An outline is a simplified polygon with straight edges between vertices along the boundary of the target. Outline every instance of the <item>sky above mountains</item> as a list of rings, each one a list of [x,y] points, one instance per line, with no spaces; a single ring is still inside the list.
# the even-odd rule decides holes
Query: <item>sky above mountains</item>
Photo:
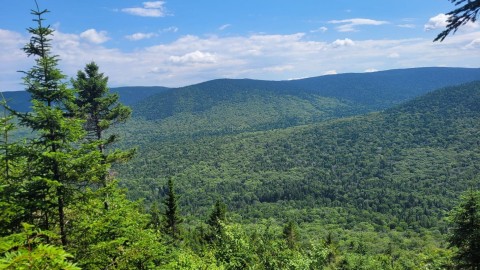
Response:
[[[301,0],[296,2],[279,0],[261,0],[225,1],[215,0],[195,1],[191,0],[161,1],[110,0],[94,1],[37,0],[41,9],[51,10],[45,17],[47,23],[56,31],[52,41],[54,51],[61,59],[60,66],[67,76],[73,76],[90,61],[95,61],[110,79],[110,86],[146,85],[182,86],[218,78],[248,78],[274,80],[285,80],[329,74],[352,72],[369,72],[388,69],[433,66],[478,67],[480,62],[480,24],[470,23],[441,43],[432,41],[445,27],[446,13],[455,7],[447,0],[343,0],[333,1]],[[21,49],[29,40],[26,28],[35,26],[29,11],[36,6],[33,0],[3,0],[4,7],[0,21],[0,91],[23,90],[20,70],[27,70],[33,65],[33,59],[27,58]]]

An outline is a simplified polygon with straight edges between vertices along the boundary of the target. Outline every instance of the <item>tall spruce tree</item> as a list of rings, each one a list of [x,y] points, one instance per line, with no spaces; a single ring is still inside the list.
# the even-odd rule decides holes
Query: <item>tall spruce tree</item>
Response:
[[[172,179],[168,179],[168,191],[166,199],[164,201],[165,208],[165,212],[163,216],[163,229],[164,233],[168,234],[172,239],[177,240],[181,238],[180,229],[180,225],[183,221],[179,214],[178,207],[178,198],[174,190],[174,187]]]
[[[451,229],[451,234],[448,240],[451,246],[457,247],[458,249],[454,258],[459,269],[480,269],[480,191],[475,191],[471,190],[466,195],[462,196],[460,204],[451,212],[450,218],[453,226]]]
[[[77,96],[74,103],[77,115],[86,120],[84,127],[87,132],[87,139],[90,141],[99,141],[98,147],[104,156],[105,163],[130,159],[133,155],[134,151],[116,151],[107,155],[104,149],[109,145],[115,142],[118,137],[114,134],[109,134],[106,138],[104,132],[113,125],[124,122],[131,116],[131,109],[119,102],[119,95],[115,93],[110,93],[108,86],[108,78],[104,74],[99,72],[99,66],[94,62],[87,64],[83,71],[78,71],[76,79],[71,82],[77,92]]]
[[[40,10],[37,3],[36,9],[31,12],[37,25],[27,29],[31,36],[29,43],[23,49],[28,56],[35,58],[35,65],[28,71],[24,71],[24,84],[31,95],[32,107],[32,113],[16,113],[20,120],[21,124],[33,130],[38,137],[32,140],[28,148],[27,156],[29,165],[25,172],[25,199],[31,201],[29,222],[40,225],[40,228],[48,230],[58,228],[62,245],[67,245],[65,208],[73,199],[72,195],[79,185],[98,180],[99,173],[106,169],[99,163],[100,153],[93,145],[79,144],[85,133],[82,127],[82,120],[70,116],[67,111],[74,99],[74,91],[67,88],[66,78],[58,67],[59,57],[51,53],[51,37],[54,31],[50,27],[44,25],[44,16],[49,10]]]
[[[298,247],[299,235],[298,231],[298,227],[296,223],[291,220],[284,226],[283,231],[283,237],[286,241],[287,245],[290,249],[294,249]]]
[[[222,202],[219,200],[217,200],[212,211],[209,216],[207,223],[209,227],[210,232],[205,235],[206,241],[211,242],[217,240],[221,237],[224,232],[224,227],[226,219],[226,205]]]

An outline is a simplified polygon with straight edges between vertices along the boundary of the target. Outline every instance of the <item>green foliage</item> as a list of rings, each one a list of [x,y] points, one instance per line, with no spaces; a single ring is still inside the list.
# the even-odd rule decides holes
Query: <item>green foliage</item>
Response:
[[[53,269],[76,270],[81,268],[70,262],[72,256],[59,247],[48,244],[49,240],[55,237],[56,235],[47,231],[36,230],[33,226],[23,223],[23,229],[21,232],[0,238],[0,269]]]
[[[457,248],[457,251],[454,257],[457,265],[460,269],[480,269],[480,191],[472,191],[472,190],[463,195],[459,204],[450,214],[450,220],[452,224],[449,240],[450,245]]]
[[[164,200],[165,210],[163,217],[163,232],[170,236],[172,239],[177,240],[181,238],[181,230],[180,225],[183,221],[179,214],[177,196],[174,190],[174,187],[172,179],[168,179],[168,189],[167,198]]]
[[[283,236],[287,244],[287,245],[290,249],[294,249],[297,247],[299,239],[299,234],[298,230],[297,225],[296,223],[290,220],[285,226],[283,230]]]
[[[480,90],[479,82],[460,86],[446,88],[384,112],[293,128],[208,138],[151,144],[140,150],[140,156],[124,167],[116,167],[124,185],[128,187],[132,198],[146,198],[147,202],[152,200],[151,192],[159,183],[154,179],[175,177],[177,192],[182,195],[182,211],[200,217],[208,213],[211,202],[220,194],[232,211],[253,222],[258,219],[272,217],[279,219],[293,218],[300,223],[320,220],[325,224],[344,224],[344,228],[351,228],[361,222],[371,223],[377,231],[393,229],[408,230],[437,229],[446,232],[446,224],[442,219],[445,215],[445,210],[453,206],[460,193],[473,183],[479,171],[477,165],[480,160],[478,145]]]
[[[67,246],[67,235],[65,229],[65,209],[72,200],[72,195],[77,186],[97,180],[97,172],[106,170],[99,165],[99,155],[92,150],[91,145],[78,145],[79,140],[83,138],[82,120],[67,115],[66,110],[72,104],[74,97],[74,92],[68,88],[64,81],[65,77],[57,67],[59,60],[57,56],[51,54],[51,38],[53,31],[49,26],[44,26],[44,15],[49,11],[45,10],[40,11],[37,4],[37,9],[31,11],[37,26],[27,29],[31,35],[30,41],[24,48],[26,55],[35,57],[35,64],[30,70],[25,72],[24,83],[32,99],[32,112],[23,114],[23,113],[14,112],[19,118],[21,124],[35,132],[38,138],[31,141],[24,154],[29,164],[24,171],[22,189],[16,196],[30,199],[26,207],[27,221],[32,222],[44,229],[53,229],[56,223],[60,232],[62,245]]]
[[[93,62],[87,64],[84,71],[78,71],[76,80],[72,80],[72,84],[77,92],[77,96],[69,108],[73,114],[82,119],[86,119],[83,125],[86,135],[87,140],[96,144],[103,157],[101,161],[102,164],[109,164],[116,162],[129,160],[135,153],[134,149],[123,151],[117,150],[107,153],[106,148],[118,140],[117,135],[111,134],[105,137],[104,133],[111,127],[117,124],[125,122],[130,116],[131,112],[130,108],[119,103],[119,94],[110,93],[107,85],[109,77],[105,77],[103,73],[99,73],[99,67]],[[105,187],[107,178],[107,171],[105,170],[102,179],[102,183]]]
[[[153,230],[148,228],[149,216],[142,213],[142,205],[126,199],[123,191],[118,189],[115,183],[111,183],[107,187],[87,193],[80,203],[69,209],[68,217],[71,222],[68,228],[72,240],[68,248],[83,269],[103,269],[107,268],[120,269],[150,269],[156,265],[165,264],[166,248],[159,235]],[[105,209],[104,203],[105,197],[110,208]]]
[[[109,77],[105,77],[103,73],[99,73],[99,67],[93,62],[87,64],[84,71],[78,71],[76,80],[72,80],[72,85],[77,91],[77,97],[75,100],[75,104],[78,108],[76,112],[84,119],[87,119],[84,125],[84,127],[87,132],[87,138],[95,140],[103,139],[103,132],[113,125],[120,123],[124,123],[129,117],[132,109],[119,103],[119,95],[114,93],[110,93],[107,85]],[[103,153],[103,147],[108,143],[112,143],[116,138],[112,135],[101,144],[101,150]]]
[[[224,232],[224,228],[226,220],[226,205],[222,202],[219,200],[217,200],[212,211],[209,216],[209,217],[207,221],[207,225],[209,225],[210,232],[207,236],[207,241],[214,241],[221,237],[222,236]]]

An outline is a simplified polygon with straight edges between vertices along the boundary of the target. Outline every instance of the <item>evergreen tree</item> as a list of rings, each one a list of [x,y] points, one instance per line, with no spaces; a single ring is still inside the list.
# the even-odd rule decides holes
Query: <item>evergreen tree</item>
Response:
[[[223,234],[224,230],[224,224],[226,220],[226,206],[224,203],[219,200],[217,200],[207,222],[207,225],[208,223],[210,229],[210,233],[207,233],[205,237],[207,241],[211,242],[219,238]]]
[[[179,215],[178,206],[178,199],[176,194],[174,190],[173,182],[170,178],[168,181],[168,190],[167,197],[164,202],[166,208],[165,212],[163,216],[163,231],[167,234],[173,239],[176,240],[180,239],[180,225],[183,221]]]
[[[466,195],[462,196],[460,204],[451,212],[450,217],[453,226],[451,229],[451,233],[449,240],[450,245],[459,248],[454,258],[457,263],[457,266],[462,269],[480,269],[480,191],[469,191]]]
[[[73,201],[73,192],[77,189],[76,185],[98,180],[98,174],[106,169],[99,162],[99,153],[90,145],[78,143],[83,137],[82,121],[68,114],[66,109],[72,105],[74,98],[74,92],[66,87],[65,76],[58,68],[58,57],[51,54],[51,37],[54,31],[48,26],[44,26],[44,20],[43,15],[47,13],[47,10],[40,11],[38,4],[36,10],[32,10],[37,26],[27,29],[31,35],[30,41],[24,48],[26,55],[35,57],[35,64],[29,71],[25,71],[24,82],[32,98],[32,113],[15,113],[19,118],[21,124],[33,130],[38,137],[29,143],[27,152],[28,166],[25,171],[24,194],[18,195],[29,202],[29,222],[33,222],[39,225],[41,229],[48,230],[54,227],[59,228],[61,241],[64,247],[67,243],[65,208],[69,202]]]
[[[283,230],[283,237],[285,240],[287,244],[290,249],[294,249],[297,248],[299,234],[298,231],[298,227],[296,223],[292,221],[289,221],[285,226]]]
[[[78,94],[75,100],[75,105],[76,113],[86,120],[84,127],[87,132],[87,139],[91,141],[100,141],[98,146],[100,151],[105,155],[105,159],[110,161],[130,159],[134,151],[116,152],[108,156],[105,153],[105,148],[117,140],[117,136],[111,133],[106,139],[103,134],[107,129],[116,124],[125,122],[131,116],[131,110],[129,107],[119,103],[119,95],[115,93],[110,93],[108,86],[108,77],[105,77],[104,74],[99,72],[99,68],[95,62],[88,63],[83,71],[78,71],[76,79],[71,81]]]
[[[0,117],[0,128],[3,134],[0,139],[0,170],[4,173],[0,173],[0,236],[18,232],[22,229],[22,223],[28,219],[28,206],[30,202],[25,200],[26,198],[19,195],[24,188],[22,179],[24,175],[23,171],[26,168],[24,155],[26,148],[12,139],[12,133],[18,128],[14,123],[14,118],[8,105],[6,99],[2,96],[3,100],[0,105],[4,107],[3,117]]]

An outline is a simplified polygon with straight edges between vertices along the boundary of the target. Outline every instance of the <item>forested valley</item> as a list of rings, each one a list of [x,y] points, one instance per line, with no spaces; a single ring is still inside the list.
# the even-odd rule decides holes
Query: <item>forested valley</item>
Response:
[[[155,87],[126,87],[109,89],[107,76],[95,62],[88,63],[74,78],[67,78],[59,68],[60,59],[51,52],[51,39],[54,32],[44,21],[49,12],[38,8],[32,11],[35,25],[28,29],[32,37],[23,51],[36,62],[31,69],[23,72],[26,92],[3,92],[0,150],[0,269],[455,269],[479,269],[480,260],[480,69],[454,68],[416,68],[357,74],[342,74],[287,81],[236,80],[222,79],[179,88]]]

